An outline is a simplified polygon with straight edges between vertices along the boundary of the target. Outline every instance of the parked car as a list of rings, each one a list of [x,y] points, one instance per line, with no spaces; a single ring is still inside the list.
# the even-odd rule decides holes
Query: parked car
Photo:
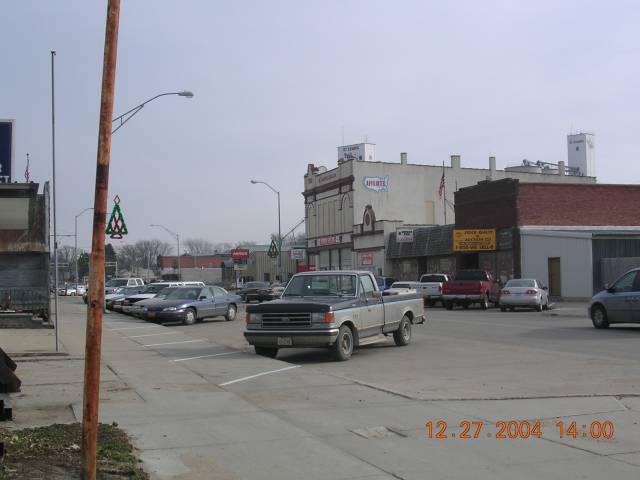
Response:
[[[166,288],[170,287],[189,286],[198,286],[203,287],[206,285],[202,282],[157,282],[145,286],[140,292],[133,295],[129,295],[122,299],[122,313],[133,314],[133,311],[139,309],[135,306],[139,301],[156,297],[156,295]]]
[[[126,296],[135,294],[140,292],[145,286],[128,286],[126,287],[118,287],[114,292],[109,294],[105,294],[105,307],[110,310],[114,310],[114,303],[125,298]]]
[[[420,285],[418,288],[422,293],[425,300],[429,306],[434,306],[437,301],[441,302],[444,305],[442,298],[442,290],[443,284],[451,280],[450,275],[439,273],[433,273],[431,274],[425,274],[421,275],[418,281]]]
[[[229,293],[220,287],[212,286],[208,287],[176,287],[163,298],[147,299],[140,315],[147,320],[161,322],[174,322],[179,321],[189,326],[199,320],[210,317],[224,316],[227,321],[231,321],[235,319],[237,311],[237,307],[241,300],[240,296]]]
[[[377,286],[375,277],[369,272],[357,271],[325,271],[299,273],[293,276],[280,299],[259,305],[247,305],[247,323],[244,335],[249,344],[253,345],[257,354],[275,358],[281,347],[328,347],[336,359],[342,361],[350,358],[354,348],[386,340],[386,335],[392,335],[397,346],[404,346],[410,343],[412,324],[424,322],[423,300],[421,296],[408,294],[383,297]]]
[[[400,282],[396,281],[388,289],[382,292],[385,296],[410,293],[415,294],[419,293],[418,288],[419,282]]]
[[[276,298],[280,298],[286,287],[287,283],[275,283],[271,285],[271,289],[274,297]]]
[[[594,327],[599,329],[608,328],[610,324],[617,323],[640,323],[640,267],[627,272],[614,281],[611,285],[605,285],[603,290],[592,297],[589,307],[589,314],[592,320]]]
[[[69,284],[58,289],[58,295],[61,296],[73,296],[77,295],[77,290],[75,285]]]
[[[491,273],[483,270],[461,270],[455,273],[454,279],[444,283],[442,289],[442,298],[447,310],[451,310],[456,305],[460,305],[467,309],[472,303],[478,303],[483,310],[489,308],[490,303],[498,304],[500,288],[498,282],[493,279]]]
[[[144,282],[142,278],[114,278],[109,280],[105,284],[105,294],[113,293],[114,289],[120,287],[144,286]]]
[[[259,301],[268,301],[276,298],[269,282],[255,281],[244,283],[242,288],[238,291],[236,293],[241,296],[242,300],[246,302],[250,302],[255,300]]]
[[[535,279],[513,279],[508,281],[500,292],[499,302],[501,311],[504,312],[508,308],[513,312],[516,307],[533,308],[540,311],[549,307],[548,288]]]
[[[380,291],[384,291],[391,287],[392,284],[396,281],[395,279],[391,277],[381,276],[376,276],[375,278],[377,286]]]
[[[79,283],[76,288],[76,295],[84,295],[87,291],[87,287],[84,285],[80,285]]]
[[[169,294],[177,288],[182,288],[180,287],[167,287],[163,289],[153,297],[148,299],[141,300],[137,302],[129,309],[128,314],[132,315],[139,318],[143,318],[143,312],[144,308],[148,303],[152,303],[156,300],[162,299],[166,298]]]

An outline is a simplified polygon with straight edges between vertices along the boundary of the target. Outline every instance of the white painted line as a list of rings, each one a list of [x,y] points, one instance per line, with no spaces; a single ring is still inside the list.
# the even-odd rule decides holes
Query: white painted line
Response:
[[[129,338],[137,338],[153,336],[165,335],[182,334],[182,332],[178,331],[173,331],[171,332],[167,332],[150,334],[138,335],[132,336],[127,337]]]
[[[221,356],[229,355],[239,353],[244,353],[241,351],[235,351],[231,352],[227,352],[214,354],[198,356],[194,357],[184,358],[172,360],[172,362],[179,362],[198,359],[205,358]]]
[[[292,369],[299,368],[301,365],[294,365],[280,369],[269,371],[241,378],[220,384],[218,386],[225,386],[240,382],[251,379],[270,374],[284,371]]]
[[[159,325],[157,325],[155,326],[134,327],[118,328],[113,329],[109,329],[109,331],[119,331],[128,330],[143,329],[154,328],[158,328],[162,327]]]
[[[196,340],[192,340],[173,342],[154,344],[148,344],[142,345],[146,347],[159,346],[177,344],[191,343],[198,342],[203,342],[207,340],[202,339],[198,339]]]

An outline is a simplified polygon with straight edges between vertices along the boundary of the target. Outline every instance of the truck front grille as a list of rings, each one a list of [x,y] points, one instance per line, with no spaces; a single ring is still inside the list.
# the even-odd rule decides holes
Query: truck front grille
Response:
[[[311,325],[311,313],[303,312],[296,313],[292,312],[293,313],[262,313],[262,327],[268,329],[308,327]]]

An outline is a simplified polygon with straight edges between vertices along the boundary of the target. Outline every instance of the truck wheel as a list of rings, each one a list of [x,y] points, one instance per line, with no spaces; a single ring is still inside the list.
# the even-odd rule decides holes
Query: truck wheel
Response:
[[[489,307],[489,300],[486,294],[484,296],[480,303],[480,308],[483,310],[487,310]]]
[[[334,358],[339,361],[344,361],[348,360],[351,356],[353,351],[353,334],[351,330],[348,326],[344,325],[339,329],[338,336],[336,342],[332,346],[332,350]]]
[[[402,319],[400,323],[399,328],[393,332],[393,336],[396,346],[404,346],[408,345],[411,339],[411,323],[406,314]]]
[[[452,310],[453,308],[453,302],[449,301],[445,301],[444,304],[446,310]]]
[[[274,348],[258,346],[254,346],[255,352],[258,355],[267,357],[272,358],[276,358],[278,352],[278,348]]]

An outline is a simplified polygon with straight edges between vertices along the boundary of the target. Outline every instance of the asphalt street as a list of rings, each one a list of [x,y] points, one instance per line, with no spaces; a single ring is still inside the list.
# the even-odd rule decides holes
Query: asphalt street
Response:
[[[105,399],[101,407],[102,421],[117,421],[133,435],[147,469],[156,478],[328,479],[579,478],[637,479],[640,474],[640,355],[637,345],[640,328],[624,326],[603,331],[595,330],[586,316],[564,316],[560,307],[554,316],[537,313],[430,309],[427,324],[414,326],[412,344],[397,348],[392,341],[359,349],[349,362],[333,362],[325,350],[283,350],[275,360],[256,356],[242,338],[244,308],[234,322],[212,319],[192,326],[176,325],[158,326],[113,313],[105,318],[105,369],[136,393],[123,399],[124,392],[114,387],[114,400]],[[69,321],[80,328],[82,307],[65,298]],[[500,422],[513,423],[522,432],[501,439]],[[592,438],[606,421],[614,431],[609,438]],[[476,437],[465,438],[465,423],[482,426]],[[67,333],[64,342],[80,344],[81,338]],[[521,438],[538,424],[539,434]],[[575,437],[566,431],[575,420]],[[430,436],[426,425],[429,421],[434,428]],[[79,417],[80,404],[72,406]]]

